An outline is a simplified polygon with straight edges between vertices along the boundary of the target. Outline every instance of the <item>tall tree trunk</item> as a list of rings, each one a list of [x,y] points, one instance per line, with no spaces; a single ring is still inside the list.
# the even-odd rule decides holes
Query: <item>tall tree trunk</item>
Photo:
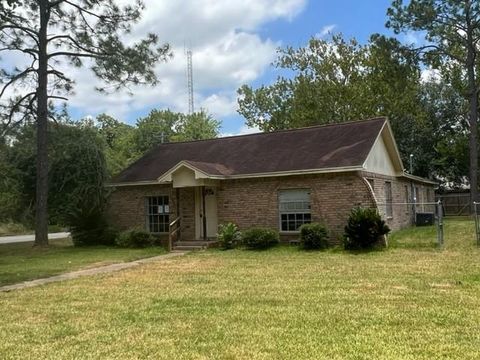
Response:
[[[470,110],[469,125],[470,135],[469,139],[470,157],[470,188],[471,202],[478,202],[478,126],[477,128],[478,120],[478,98],[475,84],[474,80],[474,85],[470,87]]]
[[[39,0],[40,19],[39,42],[38,77],[37,98],[37,146],[36,169],[36,200],[35,223],[35,246],[48,246],[48,150],[47,143],[48,127],[48,95],[47,93],[48,79],[47,31],[49,16],[48,0]]]

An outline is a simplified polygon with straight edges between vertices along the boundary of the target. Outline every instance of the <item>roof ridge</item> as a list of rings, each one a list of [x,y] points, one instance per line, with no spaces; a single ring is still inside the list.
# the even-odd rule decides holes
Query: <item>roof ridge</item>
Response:
[[[181,141],[175,142],[171,142],[159,144],[152,149],[162,146],[177,144],[191,143],[195,143],[209,141],[216,141],[225,139],[229,139],[241,137],[246,137],[268,135],[282,133],[299,131],[318,128],[324,128],[334,126],[341,126],[380,120],[387,121],[389,117],[383,116],[379,116],[366,119],[354,120],[347,121],[343,122],[323,124],[302,127],[296,128],[277,130],[269,132],[262,132],[247,134],[241,134],[215,138],[192,140]]]

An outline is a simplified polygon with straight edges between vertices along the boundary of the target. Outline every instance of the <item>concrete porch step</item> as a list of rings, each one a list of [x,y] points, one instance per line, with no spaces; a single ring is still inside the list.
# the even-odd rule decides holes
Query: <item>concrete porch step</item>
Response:
[[[180,251],[197,251],[205,249],[205,247],[201,246],[197,246],[175,245],[174,247],[173,245],[173,250]]]
[[[191,250],[200,250],[208,248],[213,246],[218,242],[216,241],[205,241],[194,240],[190,241],[178,241],[173,244],[173,249],[176,250],[180,250],[184,251]]]

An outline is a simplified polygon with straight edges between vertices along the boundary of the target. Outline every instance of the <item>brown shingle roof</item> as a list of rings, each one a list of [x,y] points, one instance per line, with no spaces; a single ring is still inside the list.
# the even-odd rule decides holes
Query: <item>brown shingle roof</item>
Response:
[[[256,174],[290,171],[331,169],[329,168],[362,166],[379,133],[386,121],[385,117],[368,120],[304,128],[282,131],[221,138],[197,141],[162,144],[151,150],[113,179],[114,183],[146,181],[154,181],[183,160],[207,174],[220,176]]]

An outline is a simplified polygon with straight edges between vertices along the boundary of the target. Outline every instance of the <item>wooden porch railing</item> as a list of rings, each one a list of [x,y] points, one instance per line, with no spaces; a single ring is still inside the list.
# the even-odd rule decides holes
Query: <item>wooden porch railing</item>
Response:
[[[174,239],[176,240],[179,238],[180,232],[180,227],[181,229],[180,222],[181,218],[177,217],[176,219],[172,221],[169,225],[169,231],[168,248],[168,252],[172,251]]]

